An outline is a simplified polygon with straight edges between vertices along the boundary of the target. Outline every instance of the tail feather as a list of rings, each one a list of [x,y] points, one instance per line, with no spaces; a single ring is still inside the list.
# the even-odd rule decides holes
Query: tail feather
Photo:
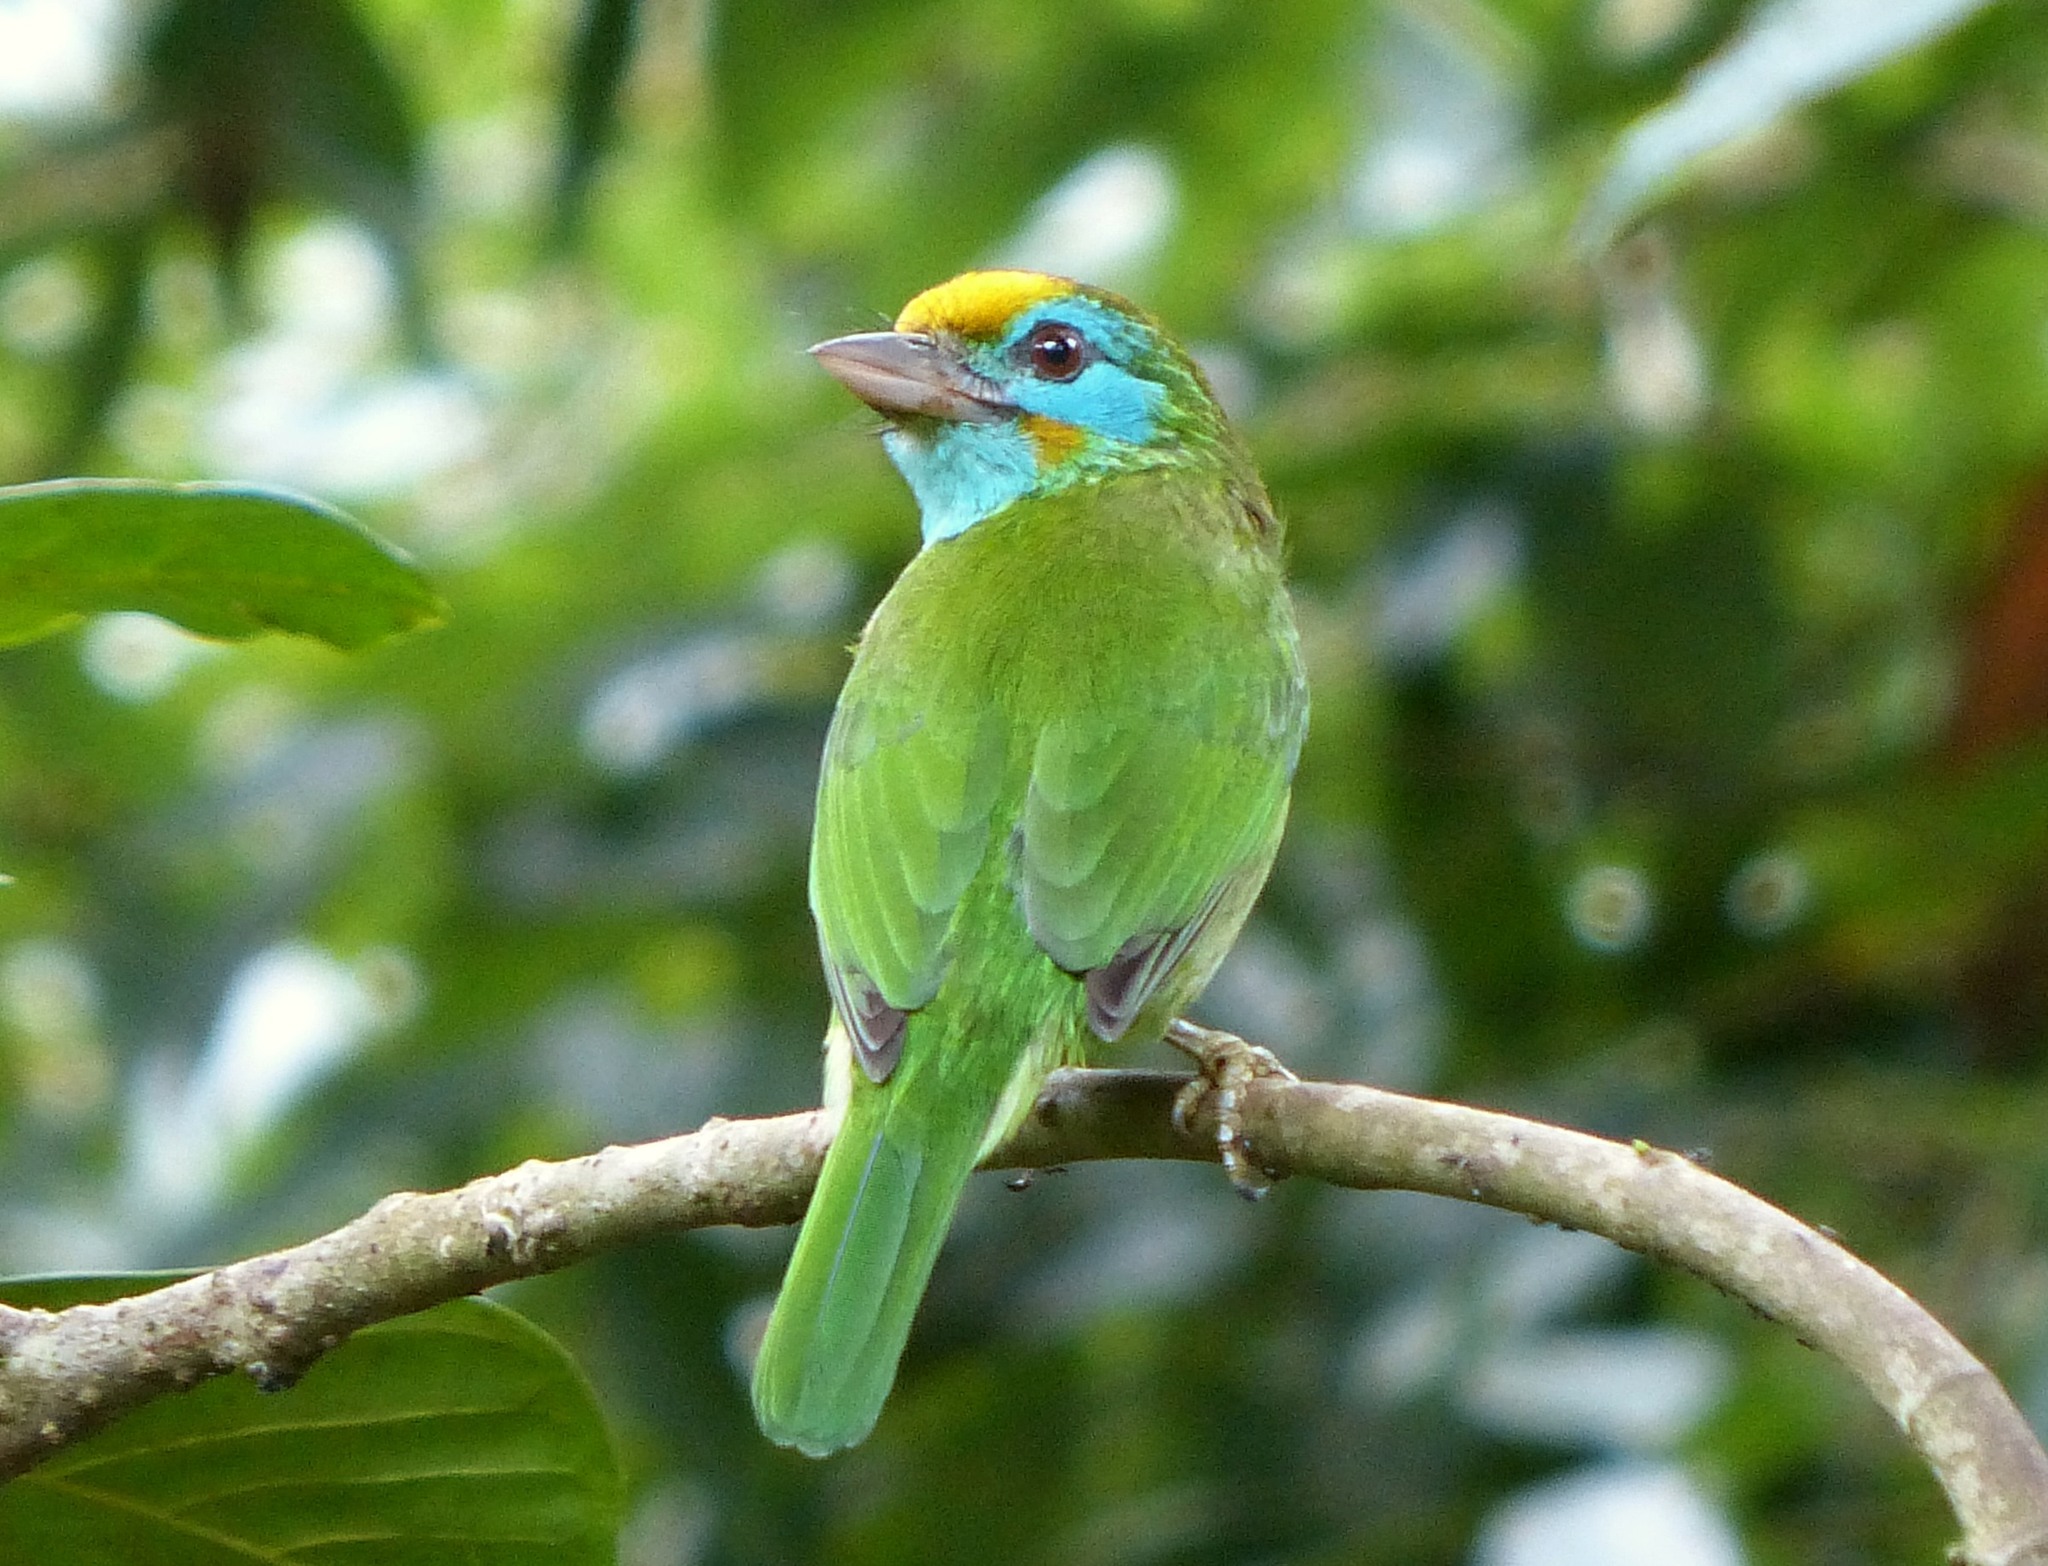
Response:
[[[978,1150],[985,1117],[950,1115],[943,1124],[897,1112],[890,1093],[857,1091],[826,1162],[755,1365],[752,1394],[759,1425],[772,1440],[819,1457],[858,1443],[870,1432],[890,1389],[918,1305]]]

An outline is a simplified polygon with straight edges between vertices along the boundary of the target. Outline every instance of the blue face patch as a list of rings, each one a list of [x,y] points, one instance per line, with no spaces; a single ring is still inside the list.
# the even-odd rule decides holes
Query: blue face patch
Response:
[[[975,367],[999,385],[1022,408],[1124,444],[1143,445],[1153,438],[1166,389],[1156,382],[1134,375],[1127,367],[1149,343],[1143,328],[1081,296],[1044,302],[1023,313],[1001,343],[977,356]],[[1078,329],[1098,357],[1071,382],[1043,380],[1016,365],[1016,349],[1038,326],[1057,321]]]
[[[1079,429],[1085,437],[1077,451],[1052,467],[1040,468],[1039,446],[1015,418],[969,423],[926,421],[885,431],[883,445],[917,498],[926,546],[955,536],[1027,495],[1059,490],[1093,469],[1105,446],[1143,447],[1154,440],[1167,388],[1128,369],[1152,343],[1142,327],[1082,296],[1042,302],[1021,314],[1003,339],[970,352],[969,364],[1024,414],[1038,415]],[[1046,380],[1018,362],[1018,345],[1048,321],[1070,325],[1087,340],[1092,361],[1071,381]]]
[[[1157,427],[1157,405],[1164,396],[1164,387],[1134,376],[1121,367],[1105,360],[1090,365],[1074,380],[1062,383],[1023,379],[1009,389],[1020,408],[1076,426],[1090,433],[1133,446],[1147,443]]]

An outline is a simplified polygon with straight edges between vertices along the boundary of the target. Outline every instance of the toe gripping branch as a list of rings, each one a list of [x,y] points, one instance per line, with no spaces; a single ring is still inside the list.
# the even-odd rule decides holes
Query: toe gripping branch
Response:
[[[1169,1025],[1165,1040],[1194,1060],[1198,1074],[1177,1094],[1171,1115],[1176,1129],[1185,1134],[1206,1100],[1211,1100],[1216,1122],[1216,1140],[1223,1169],[1240,1196],[1254,1202],[1266,1196],[1272,1182],[1253,1156],[1245,1139],[1241,1097],[1244,1086],[1264,1076],[1298,1080],[1269,1050],[1249,1043],[1231,1034],[1177,1019]]]

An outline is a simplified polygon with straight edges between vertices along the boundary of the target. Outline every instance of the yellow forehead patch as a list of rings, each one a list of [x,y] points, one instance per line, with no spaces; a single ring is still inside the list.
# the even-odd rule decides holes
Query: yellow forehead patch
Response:
[[[946,333],[984,340],[996,338],[1019,312],[1040,302],[1072,292],[1074,285],[1067,280],[1034,272],[1015,270],[970,271],[920,293],[905,306],[894,325],[897,332]]]

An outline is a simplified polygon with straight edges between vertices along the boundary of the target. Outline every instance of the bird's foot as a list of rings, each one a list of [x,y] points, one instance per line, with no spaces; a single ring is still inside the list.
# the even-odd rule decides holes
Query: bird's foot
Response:
[[[1206,1099],[1213,1095],[1217,1145],[1224,1170],[1239,1194],[1248,1200],[1260,1200],[1270,1188],[1271,1181],[1251,1156],[1244,1137],[1241,1099],[1243,1087],[1260,1077],[1277,1077],[1291,1082],[1299,1079],[1268,1050],[1227,1033],[1177,1019],[1167,1028],[1166,1041],[1195,1061],[1198,1075],[1181,1089],[1173,1104],[1172,1119],[1177,1130],[1185,1133]]]

